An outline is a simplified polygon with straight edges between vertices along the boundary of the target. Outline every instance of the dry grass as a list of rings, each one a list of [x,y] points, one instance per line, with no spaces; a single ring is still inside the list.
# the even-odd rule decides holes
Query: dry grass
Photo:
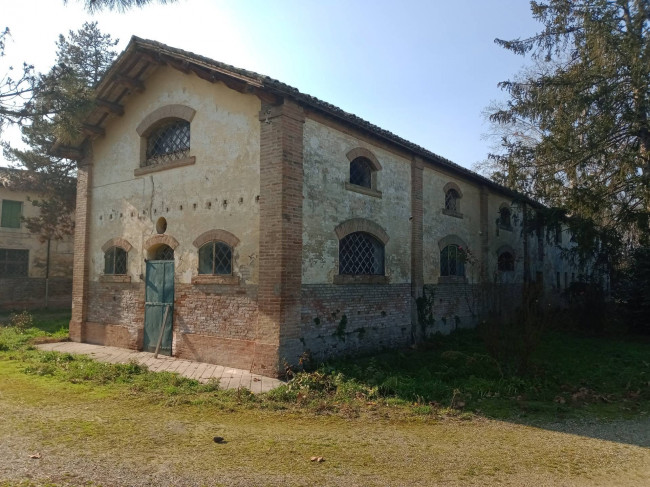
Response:
[[[384,486],[389,485],[574,485],[579,486],[646,485],[650,483],[650,449],[637,445],[603,440],[524,425],[481,419],[462,420],[454,419],[437,420],[427,416],[403,419],[362,416],[355,418],[259,410],[225,410],[202,405],[179,405],[172,407],[152,403],[123,387],[64,383],[41,377],[21,374],[18,361],[0,361],[0,459],[0,486],[81,485],[130,486],[159,485],[289,486],[306,485]],[[211,439],[216,435],[226,438],[225,444],[215,444]],[[324,456],[324,463],[310,462],[311,456]],[[42,459],[29,459],[34,452],[41,452]],[[646,419],[639,427],[648,428],[650,424]]]

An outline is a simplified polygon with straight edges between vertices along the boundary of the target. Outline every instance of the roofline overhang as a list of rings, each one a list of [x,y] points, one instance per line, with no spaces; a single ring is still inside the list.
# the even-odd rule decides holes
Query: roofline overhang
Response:
[[[284,98],[289,98],[302,106],[331,118],[420,158],[430,166],[443,168],[458,176],[487,187],[514,199],[542,209],[544,205],[524,195],[499,184],[428,150],[364,120],[335,106],[303,93],[297,89],[269,77],[241,69],[157,42],[133,36],[129,43],[95,87],[96,99],[95,107],[83,123],[83,136],[69,146],[55,142],[52,152],[63,157],[79,160],[83,158],[83,144],[103,134],[109,116],[121,116],[124,112],[123,100],[128,94],[144,91],[143,75],[161,65],[167,65],[186,73],[193,73],[210,82],[222,81],[228,86],[238,91],[254,94],[268,104],[281,104]],[[137,76],[129,76],[138,63],[144,64]],[[120,96],[115,96],[117,86],[124,86]]]

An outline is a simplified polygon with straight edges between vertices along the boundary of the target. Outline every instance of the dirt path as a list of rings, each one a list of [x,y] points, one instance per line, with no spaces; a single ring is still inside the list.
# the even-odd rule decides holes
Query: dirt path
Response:
[[[0,361],[0,486],[53,484],[63,486],[99,485],[108,486],[283,486],[304,485],[345,486],[511,485],[558,486],[650,486],[650,419],[604,423],[557,423],[540,427],[488,420],[466,421],[421,419],[402,421],[363,417],[349,420],[325,416],[309,416],[257,410],[223,410],[190,405],[167,406],[149,403],[136,396],[115,393],[115,389],[58,383],[50,379],[2,372],[7,363]],[[310,462],[312,455],[326,458],[322,463]],[[226,442],[216,445],[212,437],[223,436]]]

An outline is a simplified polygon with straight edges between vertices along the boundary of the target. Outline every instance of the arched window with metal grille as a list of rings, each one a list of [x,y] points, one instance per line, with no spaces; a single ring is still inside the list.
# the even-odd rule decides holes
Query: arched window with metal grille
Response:
[[[465,268],[464,264],[465,260],[460,246],[453,244],[445,246],[441,251],[440,258],[440,276],[457,276],[461,277],[465,276]]]
[[[498,256],[498,270],[502,272],[514,271],[515,261],[514,256],[511,252],[507,251],[502,251]]]
[[[384,275],[384,246],[382,242],[369,233],[361,232],[355,232],[347,235],[339,241],[339,274],[344,275]]]
[[[458,191],[454,189],[449,189],[445,195],[445,209],[451,211],[455,212],[459,211],[458,205],[460,197]]]
[[[162,244],[155,248],[153,255],[153,260],[163,260],[174,261],[174,249],[166,244]]]
[[[232,275],[232,248],[227,244],[220,241],[211,241],[201,246],[198,253],[199,257],[199,274],[208,275]]]
[[[372,188],[372,170],[373,172],[371,161],[364,157],[358,157],[350,162],[350,183],[356,185],[368,188]]]
[[[164,122],[157,127],[147,138],[147,143],[145,165],[150,165],[168,162],[185,158],[189,156],[190,144],[190,124],[187,120],[173,119]]]
[[[106,250],[104,254],[104,275],[125,275],[127,271],[128,254],[126,250],[120,247],[114,246]]]
[[[504,229],[512,229],[511,220],[511,211],[510,207],[506,205],[502,205],[499,210],[499,226]]]

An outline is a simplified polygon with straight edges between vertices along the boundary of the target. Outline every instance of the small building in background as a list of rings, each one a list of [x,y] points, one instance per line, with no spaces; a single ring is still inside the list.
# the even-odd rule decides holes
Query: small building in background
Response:
[[[28,230],[22,219],[38,215],[39,209],[31,203],[40,197],[36,192],[12,189],[10,182],[11,172],[18,169],[0,168],[0,310],[18,310],[36,308],[62,308],[71,306],[73,250],[73,239],[72,235],[60,240],[44,240]]]

